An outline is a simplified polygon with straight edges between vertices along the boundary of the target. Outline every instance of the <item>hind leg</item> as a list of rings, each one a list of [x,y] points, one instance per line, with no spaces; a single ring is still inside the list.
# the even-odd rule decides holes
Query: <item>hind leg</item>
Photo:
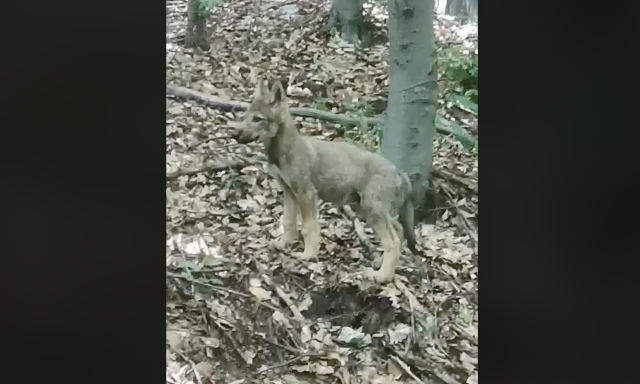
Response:
[[[395,273],[395,268],[399,259],[400,253],[400,240],[397,234],[394,226],[391,222],[391,217],[387,214],[383,214],[373,221],[373,228],[380,239],[384,252],[382,256],[382,262],[380,267],[377,271],[369,270],[366,273],[368,277],[373,279],[380,283],[389,282],[393,280]]]
[[[293,243],[298,239],[297,219],[298,205],[294,195],[289,186],[278,176],[275,178],[283,191],[283,214],[282,218],[283,234],[279,240],[275,240],[271,242],[272,247],[283,249]]]
[[[396,218],[391,218],[392,228],[397,236],[397,240],[400,248],[401,250],[404,239],[403,230],[403,229],[401,225]],[[381,267],[383,262],[384,254],[376,258],[373,263],[374,268],[379,268]]]
[[[361,200],[361,207],[367,216],[368,222],[373,228],[380,240],[383,248],[382,262],[378,270],[374,272],[369,267],[364,274],[380,283],[392,281],[394,277],[396,265],[400,256],[401,248],[401,240],[397,232],[395,222],[390,215],[393,202],[396,196],[394,183],[385,175],[378,175],[378,177],[372,177],[367,185],[362,189],[360,194]]]

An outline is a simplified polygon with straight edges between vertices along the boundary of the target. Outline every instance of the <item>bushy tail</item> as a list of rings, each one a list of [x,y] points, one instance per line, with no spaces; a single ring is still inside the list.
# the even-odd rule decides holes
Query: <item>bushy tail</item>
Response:
[[[402,175],[404,194],[404,200],[399,212],[399,221],[403,229],[404,236],[407,241],[407,245],[413,253],[417,253],[416,247],[417,243],[414,228],[414,215],[413,196],[411,183],[407,175],[403,173]]]

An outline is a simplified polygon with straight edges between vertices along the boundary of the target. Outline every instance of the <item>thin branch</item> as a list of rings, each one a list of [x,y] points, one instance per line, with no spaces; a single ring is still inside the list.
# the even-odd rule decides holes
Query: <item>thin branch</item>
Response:
[[[196,364],[183,353],[179,351],[175,351],[183,360],[189,364],[195,376],[196,380],[198,384],[203,384],[199,373],[196,367]]]
[[[287,305],[293,314],[294,315],[294,319],[300,322],[305,322],[305,319],[297,307],[293,302],[280,287],[276,286],[276,291],[278,295]]]
[[[249,375],[250,377],[254,377],[262,374],[268,371],[284,367],[302,359],[306,357],[310,357],[317,356],[317,354],[303,354],[288,360],[280,364],[268,367]]]
[[[210,288],[214,290],[225,292],[237,295],[243,297],[247,298],[251,298],[252,296],[248,294],[240,292],[227,288],[200,281],[196,279],[191,278],[187,276],[166,271],[166,275],[175,278],[183,279],[191,283],[199,285]]]
[[[392,356],[393,360],[395,360],[406,373],[417,382],[420,384],[425,384],[422,380],[415,375],[410,369],[408,365],[397,356]]]
[[[415,368],[429,375],[433,376],[443,383],[448,384],[461,384],[461,382],[451,376],[447,373],[438,369],[434,366],[423,359],[414,356],[410,357],[406,356],[393,348],[388,348],[388,350],[392,352],[394,356],[391,356],[413,379],[422,383],[410,370],[408,362]],[[415,364],[416,362],[420,362],[422,366],[429,367],[428,371],[420,367]]]

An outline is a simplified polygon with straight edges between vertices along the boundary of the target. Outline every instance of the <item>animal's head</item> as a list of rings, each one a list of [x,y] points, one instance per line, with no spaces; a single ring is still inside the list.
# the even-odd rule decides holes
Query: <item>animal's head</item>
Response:
[[[255,133],[259,135],[261,139],[267,139],[275,136],[282,125],[288,123],[291,118],[288,109],[286,94],[280,81],[276,81],[270,91],[267,87],[266,80],[259,78],[255,88],[253,99],[245,115],[244,121],[247,127]]]

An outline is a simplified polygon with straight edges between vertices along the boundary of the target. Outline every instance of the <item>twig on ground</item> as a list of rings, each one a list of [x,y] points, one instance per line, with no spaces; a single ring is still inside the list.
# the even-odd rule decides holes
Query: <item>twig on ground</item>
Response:
[[[186,147],[186,150],[189,151],[197,147],[213,141],[226,139],[235,138],[233,135],[220,135],[222,136],[217,136],[203,140],[204,141],[199,141]]]
[[[291,0],[293,1],[282,2],[278,2],[270,4],[263,8],[263,11],[284,7],[284,6],[298,3],[298,0]]]
[[[297,307],[281,288],[276,286],[276,291],[278,295],[287,305],[292,312],[294,316],[294,319],[300,322],[305,322],[305,319]]]
[[[411,315],[411,328],[412,332],[411,337],[412,337],[411,344],[417,344],[416,330],[415,321],[415,315],[414,310],[413,297],[409,297],[409,303]],[[408,348],[410,343],[407,343],[407,348]]]
[[[198,384],[202,384],[202,380],[194,362],[181,352],[176,350],[175,353],[179,355],[182,359],[190,365],[192,370],[193,371],[196,378]]]
[[[408,365],[397,356],[392,356],[393,360],[397,362],[404,371],[412,378],[420,384],[426,384],[412,372]]]
[[[253,336],[256,338],[283,349],[293,353],[301,354],[305,353],[302,351],[289,346],[283,345],[268,339],[264,336],[260,335],[254,333]]]
[[[212,321],[211,323],[215,324],[221,332],[222,332],[232,345],[234,349],[245,364],[249,365],[245,359],[245,358],[237,344],[236,340],[231,336],[223,326],[216,321]]]
[[[409,299],[412,301],[415,310],[421,313],[423,313],[427,310],[420,304],[415,296],[409,289],[400,279],[400,277],[396,275],[394,279],[394,283],[399,290]]]
[[[446,171],[434,168],[432,171],[433,176],[446,180],[470,190],[476,194],[478,193],[478,186],[468,181],[461,177]]]
[[[192,283],[207,287],[215,290],[234,294],[243,297],[248,298],[252,297],[251,295],[233,290],[228,288],[218,286],[208,283],[203,282],[196,279],[191,278],[187,276],[182,275],[170,272],[166,272],[167,276],[171,276],[171,277],[183,279]]]
[[[288,360],[280,364],[268,367],[249,375],[250,376],[257,376],[262,374],[268,371],[284,367],[302,359],[306,357],[315,356],[315,354],[303,354]]]
[[[412,357],[410,358],[404,355],[392,348],[386,348],[393,353],[394,356],[391,356],[409,375],[420,383],[424,383],[417,378],[410,370],[408,364],[403,361],[406,360],[413,366],[417,369],[427,374],[432,375],[436,378],[442,382],[446,384],[462,384],[462,383],[445,372],[439,372],[438,369],[431,364],[424,360],[416,357]],[[432,367],[427,370],[420,367],[415,364],[416,362],[426,367]]]

